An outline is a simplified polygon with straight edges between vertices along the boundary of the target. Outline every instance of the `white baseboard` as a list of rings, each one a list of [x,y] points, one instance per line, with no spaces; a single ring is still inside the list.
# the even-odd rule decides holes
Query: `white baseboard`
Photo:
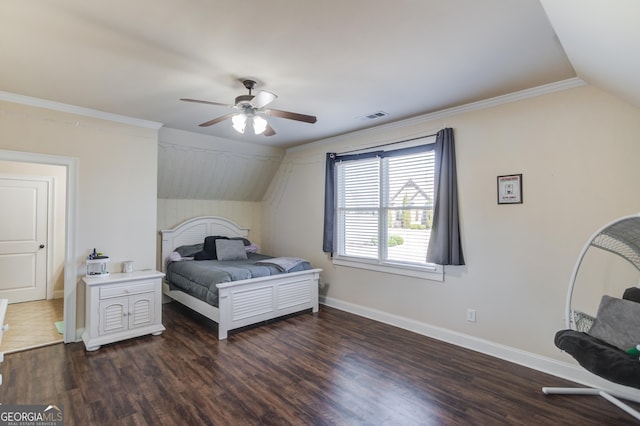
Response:
[[[324,296],[320,296],[320,303],[331,307],[420,334],[429,337],[501,359],[530,368],[589,387],[596,387],[604,390],[615,396],[640,403],[640,390],[629,387],[614,384],[591,373],[579,366],[563,362],[483,339],[439,327],[382,311]],[[547,385],[554,386],[554,382]]]

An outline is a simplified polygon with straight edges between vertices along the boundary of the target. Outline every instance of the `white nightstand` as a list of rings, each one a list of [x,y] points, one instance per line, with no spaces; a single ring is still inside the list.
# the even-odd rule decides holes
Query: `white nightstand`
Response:
[[[83,277],[86,287],[86,320],[85,329],[82,338],[88,351],[93,351],[99,349],[101,345],[148,334],[159,335],[166,329],[162,324],[162,280],[164,273],[152,270],[144,270],[127,273],[114,273],[104,277]]]

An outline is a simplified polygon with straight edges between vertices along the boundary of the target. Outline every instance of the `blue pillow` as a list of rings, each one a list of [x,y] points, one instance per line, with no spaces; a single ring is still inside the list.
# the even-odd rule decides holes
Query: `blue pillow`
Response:
[[[175,252],[179,253],[181,257],[192,257],[197,253],[203,250],[203,243],[197,243],[199,244],[188,245],[184,245],[179,247],[175,249]]]

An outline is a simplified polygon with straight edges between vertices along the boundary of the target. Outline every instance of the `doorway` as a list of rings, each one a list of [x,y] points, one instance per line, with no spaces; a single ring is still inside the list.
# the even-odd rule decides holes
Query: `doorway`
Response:
[[[47,262],[48,270],[50,274],[49,282],[53,281],[63,283],[59,286],[51,285],[47,287],[47,299],[63,297],[63,323],[61,327],[64,343],[75,342],[80,339],[76,329],[76,319],[77,299],[76,295],[77,275],[77,266],[75,261],[76,251],[75,247],[77,198],[78,174],[78,159],[69,157],[24,152],[0,150],[0,161],[6,168],[10,164],[24,163],[22,165],[42,165],[57,166],[56,170],[64,172],[64,177],[55,180],[53,186],[61,192],[64,188],[64,200],[54,201],[54,211],[57,211],[56,218],[64,224],[62,235],[52,239],[57,246],[53,249],[53,254]],[[53,261],[57,257],[64,259],[60,262]]]
[[[4,333],[1,345],[3,354],[8,354],[59,343],[63,342],[63,331],[60,326],[63,321],[63,297],[62,298],[48,299],[18,303],[8,305],[5,316],[5,323],[9,325],[9,329]]]
[[[0,212],[0,270],[5,278],[0,286],[0,297],[9,300],[5,322],[10,325],[2,344],[4,352],[11,352],[63,341],[63,333],[59,333],[64,323],[64,287],[66,192],[66,170],[64,166],[0,160],[0,202],[5,206],[12,206]]]

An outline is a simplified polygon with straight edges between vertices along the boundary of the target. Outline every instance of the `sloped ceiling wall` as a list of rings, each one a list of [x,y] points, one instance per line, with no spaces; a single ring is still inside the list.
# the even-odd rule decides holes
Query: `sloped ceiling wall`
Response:
[[[637,21],[640,16],[640,0],[616,0],[612,1],[592,0],[540,0],[564,49],[578,76],[589,84],[596,86],[611,93],[640,108],[640,44],[640,26]]]
[[[165,128],[161,128],[159,143],[159,164],[158,197],[162,199],[191,199],[247,201],[261,201],[284,156],[284,150]],[[640,26],[636,22],[640,12],[640,0],[618,0],[611,2],[596,0],[540,0],[566,53],[578,76],[589,84],[599,87],[636,106],[640,106],[640,55],[634,54],[640,50]]]
[[[158,161],[158,199],[185,199],[247,201],[260,201],[279,167],[284,154],[284,149],[250,144],[163,127],[159,132]]]

